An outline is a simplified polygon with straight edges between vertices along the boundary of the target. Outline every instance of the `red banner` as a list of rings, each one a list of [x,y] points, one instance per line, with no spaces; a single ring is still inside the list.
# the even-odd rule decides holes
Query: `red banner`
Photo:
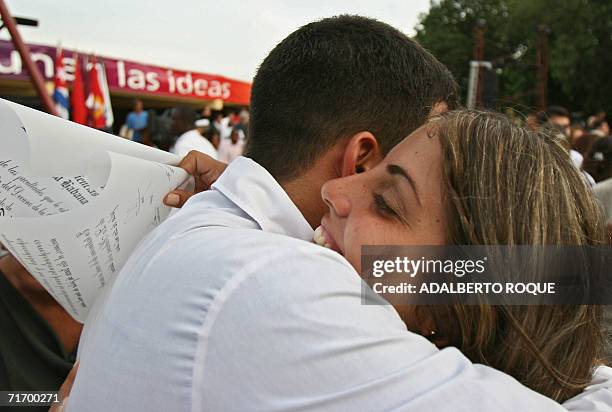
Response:
[[[216,75],[178,70],[174,69],[148,65],[126,60],[120,60],[97,56],[98,61],[103,61],[110,92],[126,92],[138,95],[160,95],[172,97],[196,98],[206,100],[212,100],[219,99],[225,102],[243,105],[248,105],[250,100],[251,84]],[[0,79],[19,80],[29,80],[28,76],[19,54],[14,48],[10,41],[0,41]],[[41,71],[45,79],[52,80],[54,76],[56,48],[52,46],[29,44],[32,58]],[[64,49],[64,56],[63,61],[67,80],[70,84],[74,79],[74,62],[72,50]]]

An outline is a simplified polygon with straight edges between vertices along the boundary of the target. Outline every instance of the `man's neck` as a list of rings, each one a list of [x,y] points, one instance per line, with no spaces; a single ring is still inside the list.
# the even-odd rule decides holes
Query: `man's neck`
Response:
[[[323,215],[327,210],[320,196],[320,188],[322,184],[302,177],[290,181],[281,185],[292,201],[297,207],[313,229],[319,226]]]
[[[342,151],[334,147],[324,155],[307,171],[298,177],[288,181],[283,182],[279,182],[282,187],[313,229],[318,227],[324,214],[328,212],[328,208],[322,200],[321,189],[324,183],[341,175],[337,167],[341,162]]]

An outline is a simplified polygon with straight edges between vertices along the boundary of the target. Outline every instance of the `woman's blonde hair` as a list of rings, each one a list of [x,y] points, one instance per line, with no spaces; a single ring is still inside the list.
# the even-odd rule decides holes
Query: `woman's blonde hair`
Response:
[[[480,111],[452,111],[432,119],[430,132],[438,135],[442,147],[443,181],[449,220],[449,243],[468,245],[605,245],[604,225],[597,203],[579,172],[571,162],[567,151],[555,135],[534,132],[514,125],[504,115]],[[511,375],[530,388],[561,403],[578,393],[591,381],[594,368],[603,356],[602,308],[598,306],[500,306],[456,304],[452,306],[429,306],[416,309],[426,311],[436,324],[436,333],[444,335],[449,344],[456,346],[474,362],[487,364]]]

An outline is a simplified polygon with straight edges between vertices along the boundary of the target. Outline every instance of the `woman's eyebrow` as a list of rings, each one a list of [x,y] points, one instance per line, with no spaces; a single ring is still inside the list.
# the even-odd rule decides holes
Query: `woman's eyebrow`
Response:
[[[388,164],[387,167],[387,172],[393,176],[398,175],[402,176],[407,180],[415,194],[416,199],[419,205],[422,206],[416,186],[411,176],[407,173],[405,169],[404,169],[398,165],[394,164]]]

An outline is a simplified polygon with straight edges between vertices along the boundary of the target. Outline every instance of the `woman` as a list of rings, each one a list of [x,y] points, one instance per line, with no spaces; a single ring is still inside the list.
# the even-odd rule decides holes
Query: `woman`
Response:
[[[457,111],[446,113],[415,132],[391,151],[380,165],[368,172],[330,181],[323,187],[322,196],[331,209],[322,222],[322,238],[334,249],[343,254],[359,273],[361,261],[361,245],[439,245],[448,244],[471,245],[603,245],[605,240],[600,212],[594,199],[561,143],[551,136],[535,133],[512,125],[504,116],[490,113]],[[600,306],[470,306],[458,304],[451,306],[395,306],[410,330],[430,337],[439,346],[456,346],[474,362],[488,364],[511,375],[527,386],[561,403],[580,393],[591,380],[594,368],[602,362],[604,343],[601,326],[602,310]]]

